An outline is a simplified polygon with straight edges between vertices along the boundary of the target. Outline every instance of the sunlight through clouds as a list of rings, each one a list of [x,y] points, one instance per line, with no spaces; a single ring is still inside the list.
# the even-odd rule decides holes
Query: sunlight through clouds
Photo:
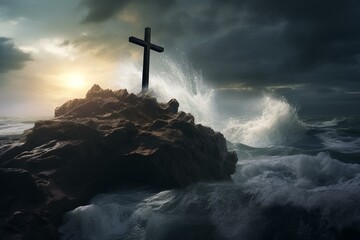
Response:
[[[76,60],[76,49],[71,46],[64,46],[62,45],[65,41],[66,40],[55,38],[51,39],[41,39],[39,44],[42,49],[46,52],[50,53],[60,58],[61,58],[72,61]]]

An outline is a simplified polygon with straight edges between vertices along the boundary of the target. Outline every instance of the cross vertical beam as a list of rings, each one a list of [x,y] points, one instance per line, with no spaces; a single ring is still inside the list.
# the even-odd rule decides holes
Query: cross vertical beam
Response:
[[[151,28],[147,27],[145,29],[144,40],[139,39],[132,36],[129,38],[129,42],[139,45],[143,47],[144,47],[143,64],[142,86],[142,88],[143,92],[148,90],[149,84],[149,75],[150,55],[150,50],[153,50],[159,52],[163,52],[164,48],[161,47],[151,43]]]
[[[143,74],[142,89],[143,91],[148,89],[149,83],[149,74],[150,56],[150,45],[148,44],[144,47],[143,66]],[[146,43],[150,43],[151,39],[151,30],[148,26],[146,29],[145,27],[144,39]]]

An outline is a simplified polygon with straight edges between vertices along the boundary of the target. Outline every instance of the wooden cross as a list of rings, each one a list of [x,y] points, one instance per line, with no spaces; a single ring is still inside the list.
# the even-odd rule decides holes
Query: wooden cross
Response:
[[[133,36],[129,37],[129,42],[139,45],[143,47],[144,47],[143,67],[142,84],[142,90],[143,92],[148,90],[149,82],[149,74],[150,54],[150,50],[154,50],[158,52],[163,52],[164,48],[161,47],[153,44],[149,41],[151,41],[151,28],[147,27],[145,29],[145,33],[144,40],[139,39],[134,37]]]

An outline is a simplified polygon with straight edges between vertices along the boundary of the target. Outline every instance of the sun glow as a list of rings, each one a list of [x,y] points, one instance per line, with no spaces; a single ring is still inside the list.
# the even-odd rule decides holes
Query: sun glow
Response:
[[[80,73],[74,73],[66,75],[65,79],[65,83],[67,87],[75,89],[79,89],[85,87],[86,83],[86,79],[84,75]]]

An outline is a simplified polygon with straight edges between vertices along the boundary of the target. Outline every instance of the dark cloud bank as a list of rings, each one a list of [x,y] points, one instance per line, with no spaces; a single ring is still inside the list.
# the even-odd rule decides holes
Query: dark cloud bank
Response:
[[[25,62],[31,60],[31,56],[29,54],[25,53],[19,49],[15,46],[11,39],[2,37],[0,37],[0,74],[3,73],[7,72],[11,70],[15,70],[20,69],[24,67]]]
[[[148,25],[154,28],[159,39],[166,49],[180,48],[185,52],[194,66],[201,70],[207,79],[217,85],[223,85],[241,83],[256,89],[277,86],[275,91],[293,100],[298,100],[306,105],[306,100],[301,101],[301,94],[304,93],[319,105],[329,101],[348,108],[359,106],[360,102],[360,0],[346,0],[342,1],[330,0],[305,1],[267,0],[241,0],[207,1],[203,0],[193,1],[166,1],[160,0],[148,2],[138,0],[130,1],[103,0],[105,1],[84,0],[82,4],[88,8],[88,15],[84,18],[84,23],[100,23],[110,19],[122,11],[131,9],[139,15],[143,26]],[[288,88],[287,85],[301,85],[301,88]],[[318,98],[319,94],[325,98]]]

